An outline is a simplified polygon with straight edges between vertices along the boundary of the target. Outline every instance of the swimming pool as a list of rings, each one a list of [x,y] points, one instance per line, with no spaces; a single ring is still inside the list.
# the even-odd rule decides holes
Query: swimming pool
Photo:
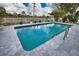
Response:
[[[17,35],[24,50],[29,51],[39,46],[52,38],[57,35],[69,28],[72,26],[70,25],[65,24],[53,23],[49,23],[47,24],[41,24],[37,25],[39,24],[34,25],[26,26],[15,27],[17,34]]]

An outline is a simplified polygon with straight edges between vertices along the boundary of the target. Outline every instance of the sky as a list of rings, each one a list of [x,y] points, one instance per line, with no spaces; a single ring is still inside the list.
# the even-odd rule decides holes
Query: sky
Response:
[[[17,14],[21,14],[23,10],[24,12],[25,10],[25,14],[28,15],[32,16],[33,14],[33,3],[0,3],[0,7],[4,7],[5,8],[7,13],[11,13],[12,14],[16,12]],[[37,16],[44,16],[42,15],[47,16],[49,12],[50,14],[54,8],[55,9],[56,8],[54,4],[50,3],[36,3],[35,6],[35,10],[34,14]]]

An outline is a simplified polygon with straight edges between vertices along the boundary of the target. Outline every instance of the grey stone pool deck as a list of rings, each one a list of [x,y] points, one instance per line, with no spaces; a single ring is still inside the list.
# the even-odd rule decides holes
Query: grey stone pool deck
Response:
[[[64,32],[63,32],[51,39],[45,43],[34,49],[30,51],[27,51],[23,50],[23,49],[18,38],[15,30],[14,27],[10,26],[7,26],[3,28],[0,28],[0,56],[79,56],[79,25],[75,25],[71,27],[68,34],[67,38],[64,40],[63,41]]]

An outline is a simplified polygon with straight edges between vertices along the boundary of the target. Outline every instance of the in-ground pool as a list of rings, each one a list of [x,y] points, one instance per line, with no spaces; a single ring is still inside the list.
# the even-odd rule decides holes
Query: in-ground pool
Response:
[[[29,51],[39,46],[52,38],[62,32],[71,27],[71,25],[64,24],[56,23],[50,23],[46,24],[41,24],[31,25],[23,26],[15,27],[17,34],[18,37],[24,50]]]

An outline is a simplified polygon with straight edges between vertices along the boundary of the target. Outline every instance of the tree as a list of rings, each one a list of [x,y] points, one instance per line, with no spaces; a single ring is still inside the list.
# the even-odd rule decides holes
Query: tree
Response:
[[[2,21],[2,17],[6,16],[6,12],[5,8],[1,7],[0,8],[0,25],[2,25],[3,19]]]
[[[25,15],[25,11],[22,11],[22,15]]]
[[[66,14],[64,10],[60,8],[57,9],[53,11],[52,10],[52,14],[51,12],[50,15],[54,15],[55,20],[58,21],[59,18],[64,16]]]
[[[59,17],[66,17],[67,16],[71,22],[72,21],[75,22],[76,20],[75,19],[76,15],[75,14],[76,10],[79,5],[79,4],[75,3],[59,3],[61,4],[57,4],[57,9],[52,12],[51,15],[54,14],[54,16],[57,20]],[[70,15],[66,15],[69,13],[70,13]],[[71,19],[72,19],[72,20],[71,21]]]
[[[66,13],[71,12],[71,13],[75,12],[77,8],[79,5],[79,4],[75,3],[61,3],[60,6],[63,10],[64,9]]]
[[[79,19],[79,11],[76,12],[74,18],[75,16],[75,19],[76,23]]]
[[[6,12],[5,8],[1,7],[0,8],[0,17],[2,17],[6,16]]]

